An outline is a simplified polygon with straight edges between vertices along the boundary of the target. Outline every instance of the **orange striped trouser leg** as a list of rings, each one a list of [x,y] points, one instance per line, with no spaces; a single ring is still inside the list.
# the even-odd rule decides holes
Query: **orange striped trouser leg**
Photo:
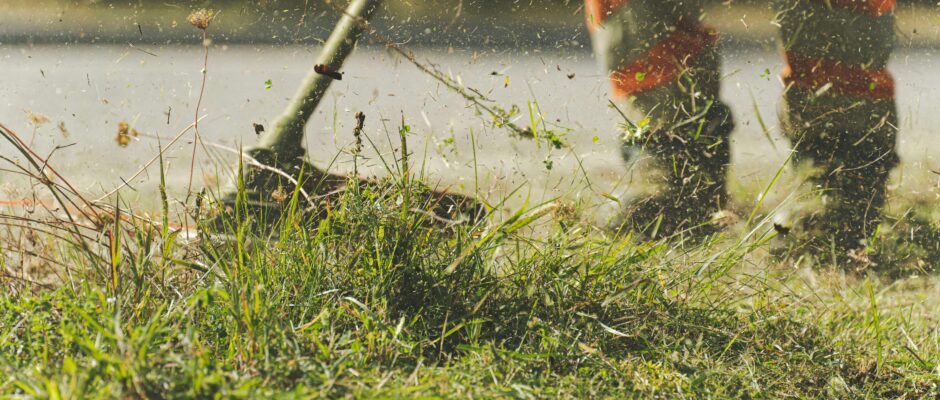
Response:
[[[861,210],[876,210],[885,202],[886,184],[890,170],[899,161],[895,150],[898,123],[895,99],[895,81],[886,68],[894,46],[893,0],[778,0],[781,6],[781,41],[787,64],[783,77],[786,84],[786,125],[790,136],[797,144],[798,156],[812,160],[821,170],[817,181],[835,200],[829,203],[830,207]],[[863,233],[872,229],[870,225],[856,229]]]
[[[698,0],[586,0],[584,8],[596,55],[611,80],[613,98],[630,102],[637,118],[649,117],[655,126],[665,129],[699,114],[718,98],[720,71],[716,32],[700,24],[701,6]]]
[[[786,94],[787,116],[792,136],[801,138],[809,157],[825,162],[851,153],[860,155],[858,162],[865,164],[877,158],[886,165],[893,165],[898,157],[894,153],[897,122],[894,79],[886,69],[894,44],[894,20],[891,10],[892,0],[794,0],[781,0],[787,5],[781,15],[781,37],[787,64],[783,78],[788,87]]]
[[[688,214],[708,215],[722,205],[727,197],[724,184],[725,172],[730,161],[729,135],[733,125],[729,109],[718,100],[720,85],[720,67],[716,32],[700,23],[702,5],[700,0],[586,0],[587,21],[595,51],[610,80],[613,99],[626,103],[623,109],[634,122],[645,121],[642,129],[625,129],[624,157],[630,159],[641,147],[664,175],[659,200],[648,204],[673,211],[662,211],[674,220]]]

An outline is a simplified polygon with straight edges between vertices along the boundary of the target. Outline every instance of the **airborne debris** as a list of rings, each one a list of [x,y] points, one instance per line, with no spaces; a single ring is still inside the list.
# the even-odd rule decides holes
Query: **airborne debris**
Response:
[[[356,124],[354,128],[354,136],[356,140],[356,154],[360,154],[362,150],[362,140],[361,135],[363,130],[366,117],[363,112],[360,111],[355,114]]]
[[[873,267],[877,266],[878,264],[874,262],[868,253],[865,249],[852,249],[847,252],[847,257],[853,261],[855,272],[861,272]]]
[[[271,193],[271,198],[275,201],[279,203],[280,203],[284,202],[287,198],[287,193],[284,189],[284,188],[279,186],[276,190]]]
[[[25,109],[25,111],[27,118],[31,124],[38,127],[39,126],[50,122],[50,118],[44,114],[36,113]]]
[[[201,9],[192,12],[187,18],[188,22],[197,28],[201,30],[206,30],[208,27],[213,17],[213,12],[209,10],[205,9]]]
[[[729,227],[734,225],[740,222],[740,217],[732,211],[725,209],[723,209],[716,212],[711,215],[711,223],[717,226],[725,227]]]
[[[791,227],[789,227],[782,225],[778,223],[774,223],[773,227],[776,232],[783,236],[787,235],[791,232]]]
[[[57,126],[61,133],[63,137],[67,139],[70,137],[70,133],[67,129],[65,125],[64,121],[60,121],[58,125]]]
[[[343,73],[331,70],[329,66],[322,64],[318,64],[314,66],[314,71],[320,75],[324,75],[336,80],[342,80]]]
[[[139,132],[135,129],[132,129],[126,121],[122,121],[118,123],[118,133],[115,140],[120,147],[126,147],[130,142],[132,137],[135,138],[139,136]]]
[[[136,46],[132,43],[128,42],[128,46],[133,49],[154,57],[158,57],[158,55],[152,52]]]
[[[260,135],[261,133],[265,132],[265,129],[263,125],[258,123],[252,123],[256,135]]]

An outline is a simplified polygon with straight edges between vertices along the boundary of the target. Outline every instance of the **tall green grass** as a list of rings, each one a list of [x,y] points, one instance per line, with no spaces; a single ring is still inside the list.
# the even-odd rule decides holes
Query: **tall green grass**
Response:
[[[0,293],[0,397],[69,398],[276,398],[438,396],[442,397],[773,398],[868,398],[936,396],[936,343],[921,324],[903,320],[881,301],[878,282],[859,283],[857,295],[833,296],[789,273],[749,269],[767,236],[719,237],[692,245],[673,240],[649,242],[610,237],[555,203],[528,205],[478,222],[448,223],[432,217],[438,197],[410,174],[406,156],[384,181],[358,184],[318,204],[320,212],[305,215],[306,201],[296,189],[270,221],[256,221],[242,195],[232,211],[202,206],[200,220],[222,216],[213,233],[189,241],[169,227],[169,207],[164,193],[162,222],[135,216],[126,204],[96,208],[102,223],[29,220],[5,240],[32,227],[52,226],[48,234],[39,232],[49,285],[38,286],[11,276],[0,278],[5,290]],[[4,255],[6,270],[25,255]],[[918,339],[892,342],[912,330]],[[77,196],[50,183],[60,196]]]

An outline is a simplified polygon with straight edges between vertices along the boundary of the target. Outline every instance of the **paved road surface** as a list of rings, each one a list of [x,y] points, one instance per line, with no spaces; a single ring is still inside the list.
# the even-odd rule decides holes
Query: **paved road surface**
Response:
[[[607,86],[589,54],[527,53],[421,50],[417,54],[505,105],[515,104],[524,110],[518,124],[529,125],[528,102],[536,101],[546,121],[571,129],[566,134],[575,151],[553,151],[530,142],[508,139],[507,132],[492,128],[459,97],[414,68],[378,49],[359,51],[348,64],[344,81],[337,82],[309,125],[306,144],[316,164],[325,166],[335,159],[333,169],[351,171],[350,156],[338,154],[352,142],[353,113],[363,111],[368,115],[367,132],[385,157],[392,147],[386,132],[394,135],[402,114],[413,129],[410,146],[416,160],[424,159],[430,179],[468,193],[476,190],[494,200],[521,184],[534,201],[560,196],[603,203],[600,193],[621,193],[645,185],[640,166],[628,171],[618,157],[613,127],[617,115],[607,107]],[[76,144],[56,152],[52,163],[89,193],[102,193],[133,173],[157,152],[157,135],[165,143],[193,120],[201,75],[202,55],[199,47],[51,46],[1,45],[0,50],[0,121],[30,138],[34,133],[28,113],[44,114],[50,121],[35,128],[35,146],[44,153],[59,145]],[[208,115],[200,127],[205,141],[231,147],[252,144],[256,139],[252,123],[270,124],[309,67],[316,49],[295,47],[213,46],[209,60],[208,83],[202,112]],[[734,182],[752,194],[770,179],[785,158],[789,143],[780,138],[775,109],[782,87],[776,76],[781,68],[781,57],[767,51],[726,51],[724,96],[733,106],[740,128],[734,133]],[[938,177],[929,170],[939,171],[940,77],[937,73],[936,54],[929,50],[912,50],[897,54],[891,65],[897,76],[902,119],[901,150],[904,168],[897,181],[903,191],[930,195]],[[178,199],[185,190],[190,162],[191,136],[169,149],[171,191]],[[158,178],[154,170],[130,182],[138,192],[129,191],[123,196],[153,206]],[[212,162],[200,148],[196,187],[226,173],[227,165]],[[143,135],[123,149],[114,142],[119,121],[126,121]],[[365,170],[371,174],[385,174],[375,152],[369,152]],[[751,96],[771,132],[776,150],[761,131]],[[0,179],[8,188],[17,179],[0,171]],[[470,139],[471,131],[476,141],[476,169]],[[10,147],[0,145],[1,154],[10,155]]]

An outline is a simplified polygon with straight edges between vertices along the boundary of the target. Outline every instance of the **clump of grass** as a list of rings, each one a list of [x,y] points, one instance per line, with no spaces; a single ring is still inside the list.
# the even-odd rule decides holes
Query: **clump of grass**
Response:
[[[0,293],[0,395],[63,398],[126,397],[341,397],[398,396],[491,397],[887,397],[936,395],[928,353],[893,352],[891,342],[896,324],[869,282],[864,308],[814,321],[824,313],[805,302],[791,310],[776,306],[779,291],[759,280],[750,280],[752,292],[736,295],[722,284],[738,280],[731,271],[745,263],[755,245],[745,242],[725,247],[715,240],[687,248],[668,241],[640,243],[605,236],[581,222],[551,218],[559,208],[551,203],[530,206],[478,223],[444,223],[434,218],[438,197],[399,164],[385,181],[351,185],[311,215],[301,212],[305,201],[295,189],[271,231],[257,230],[240,202],[222,228],[226,240],[205,236],[196,243],[186,243],[164,218],[160,223],[135,217],[122,203],[109,208],[107,223],[85,227],[69,241],[49,241],[50,268],[73,274],[52,288],[30,287],[28,283],[0,277],[4,286],[19,289]],[[522,233],[537,224],[544,235]]]

